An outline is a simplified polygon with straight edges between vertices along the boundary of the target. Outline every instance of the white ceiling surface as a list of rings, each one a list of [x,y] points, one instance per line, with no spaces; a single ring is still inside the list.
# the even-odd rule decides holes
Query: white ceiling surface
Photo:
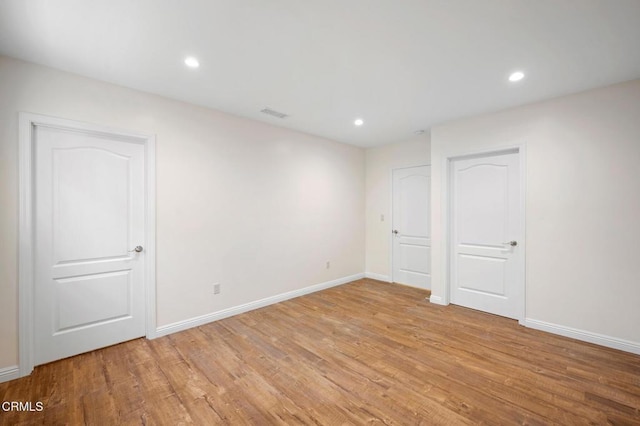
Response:
[[[415,131],[446,121],[640,77],[640,0],[139,0],[1,0],[0,5],[0,53],[91,77],[364,147],[409,139]],[[265,106],[291,115],[284,120],[259,113]],[[196,56],[202,65],[196,71],[185,67],[183,61],[188,54]],[[523,70],[527,77],[516,85],[506,80],[513,70]],[[354,127],[353,120],[360,117],[366,121],[362,127]]]

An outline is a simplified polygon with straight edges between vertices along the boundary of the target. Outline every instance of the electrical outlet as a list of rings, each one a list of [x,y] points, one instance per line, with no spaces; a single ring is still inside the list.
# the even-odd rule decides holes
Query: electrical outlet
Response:
[[[327,261],[326,264],[326,269],[330,269],[330,261]]]
[[[380,221],[383,222],[384,222],[385,218],[384,214],[381,214],[380,217]]]
[[[221,291],[221,287],[220,283],[214,283],[213,286],[213,294],[220,294]]]

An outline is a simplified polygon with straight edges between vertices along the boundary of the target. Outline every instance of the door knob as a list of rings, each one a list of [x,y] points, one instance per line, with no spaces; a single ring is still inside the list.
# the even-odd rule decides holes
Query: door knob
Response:
[[[392,230],[393,234],[397,235],[399,232],[398,230],[393,230],[393,232]]]
[[[143,247],[141,246],[136,246],[133,250],[129,250],[129,252],[138,252],[138,253],[143,251]]]
[[[517,241],[513,240],[508,242],[503,242],[503,244],[508,244],[513,247],[517,246],[518,245]]]

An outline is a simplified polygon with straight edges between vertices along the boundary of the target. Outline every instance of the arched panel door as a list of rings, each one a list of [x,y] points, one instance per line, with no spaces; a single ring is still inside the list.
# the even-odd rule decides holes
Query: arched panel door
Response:
[[[517,151],[503,154],[453,160],[451,170],[451,217],[451,299],[452,303],[515,319],[521,319],[524,305],[524,284],[522,279],[523,255],[521,228],[521,215],[519,156]]]
[[[54,126],[36,125],[33,131],[35,168],[34,227],[35,232],[34,271],[34,362],[38,365],[145,335],[145,145],[119,136]]]
[[[421,166],[393,170],[393,228],[392,233],[393,281],[399,283],[426,289],[431,289],[431,244],[430,221],[430,187],[431,183],[430,166]]]

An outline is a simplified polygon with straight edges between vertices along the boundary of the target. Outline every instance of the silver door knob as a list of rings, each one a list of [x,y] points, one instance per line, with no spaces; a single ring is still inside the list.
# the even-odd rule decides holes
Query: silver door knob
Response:
[[[133,250],[129,250],[129,252],[138,252],[138,253],[143,251],[143,247],[141,246],[136,246]]]
[[[503,242],[503,244],[507,244],[513,247],[517,246],[518,245],[517,241],[513,240],[508,242]]]

